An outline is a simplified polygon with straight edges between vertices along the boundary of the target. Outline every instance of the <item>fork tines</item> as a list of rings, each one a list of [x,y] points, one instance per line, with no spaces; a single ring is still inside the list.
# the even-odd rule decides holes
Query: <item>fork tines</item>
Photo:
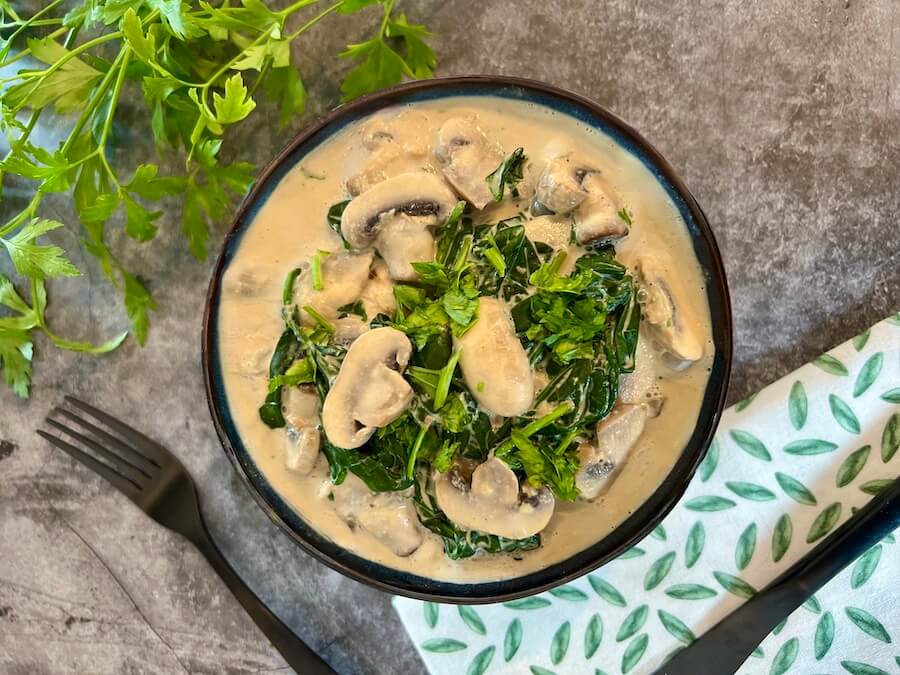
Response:
[[[65,400],[70,407],[56,406],[46,418],[46,423],[69,438],[68,440],[40,429],[36,433],[100,475],[125,494],[134,497],[144,489],[160,469],[165,459],[165,451],[144,435],[109,415],[73,397],[66,396]],[[87,420],[86,416],[93,418],[94,422]],[[78,414],[70,408],[77,408]]]

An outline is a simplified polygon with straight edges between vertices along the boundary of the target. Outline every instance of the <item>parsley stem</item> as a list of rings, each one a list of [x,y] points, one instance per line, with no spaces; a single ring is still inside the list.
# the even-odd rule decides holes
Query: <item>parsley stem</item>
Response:
[[[69,51],[57,61],[48,68],[42,71],[36,82],[27,95],[23,96],[23,100],[12,112],[17,112],[29,104],[29,99],[40,86],[45,79],[57,71],[69,61],[73,59],[82,53],[104,43],[122,38],[124,34],[120,31],[116,31],[90,40]]]
[[[304,305],[303,310],[313,318],[319,326],[329,333],[334,333],[334,327],[331,322],[327,319],[313,307],[310,305]]]
[[[462,348],[453,353],[445,366],[441,369],[436,388],[434,398],[434,408],[436,412],[443,406],[447,399],[453,375],[460,357]]]
[[[320,0],[298,0],[298,1],[276,13],[284,18],[285,18],[309,5],[315,4]],[[343,4],[343,0],[340,4],[339,5]]]
[[[0,228],[0,236],[3,236],[16,228],[30,216],[36,209],[43,199],[44,193],[36,191],[27,207],[21,211],[13,218]],[[40,109],[34,110],[30,119],[22,133],[16,141],[17,145],[24,144],[30,136],[34,129],[44,109]],[[70,28],[66,29],[68,32],[63,44],[67,49],[77,37],[81,27],[80,22]],[[12,146],[7,154],[7,158],[15,152]]]
[[[117,57],[102,80],[97,87],[87,105],[81,113],[67,139],[62,146],[61,152],[65,155],[77,139],[85,125],[101,103],[106,94],[109,87],[118,73],[117,72],[117,67],[123,57],[124,50]]]
[[[298,267],[291,270],[286,277],[283,285],[282,296],[283,305],[286,306],[290,305],[293,298],[293,288],[296,278],[302,270]]]
[[[324,281],[322,271],[322,265],[320,252],[318,252],[311,258],[311,276],[312,286],[315,291],[320,291],[324,290]]]
[[[506,262],[494,239],[491,235],[487,235],[485,238],[489,245],[490,246],[483,251],[484,256],[497,272],[499,276],[504,277],[506,270]]]
[[[531,422],[520,430],[515,428],[512,433],[524,439],[528,438],[538,431],[553,423],[558,419],[572,410],[574,406],[570,401],[561,404],[545,415]],[[506,440],[497,447],[494,454],[501,457],[509,453],[514,446],[519,446],[512,440]]]
[[[300,35],[308,30],[321,20],[344,5],[344,0],[342,0],[332,5],[313,17],[294,32],[289,35],[286,39],[288,42],[292,41]]]
[[[392,13],[394,2],[394,0],[386,0],[384,3],[384,14],[381,25],[379,34],[382,39],[385,34],[388,22]]]
[[[105,149],[109,132],[111,128],[117,105],[120,97],[126,74],[128,64],[131,54],[131,46],[125,46],[121,53],[122,62],[119,66],[119,72],[113,90],[106,118],[101,132],[101,136],[98,145],[101,151],[101,155],[105,157]]]
[[[6,40],[7,45],[12,44],[15,39],[24,31],[30,27],[40,25],[40,22],[37,21],[40,17],[60,4],[64,0],[54,0],[38,11],[21,24]]]
[[[570,401],[561,404],[545,415],[533,421],[524,427],[522,431],[526,438],[531,436],[538,431],[553,423],[560,417],[566,414],[572,410],[574,406]]]
[[[414,476],[415,464],[418,454],[424,441],[424,438],[428,430],[428,425],[422,425],[411,449],[407,465],[407,478],[411,480]]]

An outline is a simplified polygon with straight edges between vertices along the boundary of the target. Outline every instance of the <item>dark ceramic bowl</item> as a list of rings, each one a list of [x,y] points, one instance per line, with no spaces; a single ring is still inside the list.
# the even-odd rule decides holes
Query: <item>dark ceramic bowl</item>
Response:
[[[262,509],[294,542],[326,565],[352,578],[385,591],[421,599],[444,602],[479,603],[503,601],[538,593],[583,575],[608,562],[646,536],[680,499],[712,440],[724,404],[732,356],[732,318],[722,259],[705,215],[670,164],[640,134],[615,115],[588,99],[541,82],[498,76],[473,76],[423,81],[400,85],[340,107],[298,135],[266,168],[243,203],[226,238],[210,282],[203,331],[203,365],[208,400],[215,427],[230,461]],[[575,118],[609,135],[648,167],[676,205],[689,230],[696,255],[704,271],[712,323],[715,357],[696,428],[671,473],[647,500],[613,532],[585,550],[544,569],[517,578],[479,583],[456,583],[430,579],[377,564],[340,547],[318,533],[283,500],[257,468],[235,428],[224,389],[218,345],[218,315],[222,277],[240,245],[242,235],[282,178],[309,152],[348,125],[389,106],[464,95],[498,97],[526,101]]]

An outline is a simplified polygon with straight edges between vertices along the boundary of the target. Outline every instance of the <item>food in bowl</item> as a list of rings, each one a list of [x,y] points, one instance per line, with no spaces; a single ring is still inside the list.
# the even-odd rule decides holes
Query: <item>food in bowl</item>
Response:
[[[218,320],[219,357],[230,414],[256,466],[282,498],[321,534],[365,559],[425,577],[462,582],[509,579],[544,568],[587,548],[609,534],[654,492],[677,461],[693,432],[705,393],[714,351],[704,276],[679,211],[648,167],[610,137],[576,119],[527,102],[483,96],[426,101],[390,108],[344,128],[310,151],[276,186],[245,231],[224,275]]]

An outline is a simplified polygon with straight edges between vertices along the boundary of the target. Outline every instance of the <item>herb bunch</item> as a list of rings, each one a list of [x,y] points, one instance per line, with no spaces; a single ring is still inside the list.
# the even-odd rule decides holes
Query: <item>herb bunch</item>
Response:
[[[420,523],[443,539],[445,554],[452,559],[469,557],[481,549],[492,553],[530,550],[540,545],[540,534],[516,541],[457,528],[437,506],[431,482],[432,472],[447,473],[455,463],[482,462],[492,455],[502,459],[533,487],[547,486],[559,500],[577,499],[578,444],[593,439],[595,424],[610,413],[617,399],[619,375],[633,370],[641,312],[634,283],[609,244],[589,249],[566,275],[561,273],[566,254],[526,237],[524,213],[496,223],[476,223],[461,200],[437,232],[435,262],[413,263],[419,281],[394,285],[395,314],[368,317],[361,303],[343,306],[341,316],[357,315],[372,327],[390,326],[405,333],[414,347],[405,375],[415,392],[410,408],[386,427],[380,428],[364,446],[354,449],[336,448],[322,435],[322,449],[328,461],[333,484],[341,484],[348,472],[359,476],[373,492],[413,490]],[[461,351],[453,350],[453,337],[463,336],[478,319],[479,297],[501,297],[510,304],[516,330],[534,370],[544,374],[547,384],[536,395],[535,410],[498,424],[481,410],[457,366]],[[281,387],[314,383],[323,402],[345,349],[329,342],[335,328],[312,308],[292,305],[291,290],[298,274],[315,274],[313,264],[308,271],[290,273],[284,292],[286,329],[273,354],[268,397],[260,409],[261,419],[272,428],[286,426],[281,411]],[[498,202],[505,191],[514,196],[526,157],[519,148],[485,179],[494,182]],[[340,218],[347,201],[333,205],[327,215],[328,224],[340,234]],[[317,323],[311,327],[298,327],[298,312],[306,311]]]
[[[278,11],[259,0],[185,2],[181,0],[85,0],[76,6],[56,0],[24,18],[5,0],[0,0],[0,73],[0,127],[10,148],[0,163],[0,175],[12,184],[33,186],[33,195],[26,205],[0,221],[0,244],[31,300],[0,274],[0,364],[5,380],[17,395],[27,398],[31,382],[34,334],[41,331],[58,348],[93,353],[112,351],[127,337],[124,333],[100,345],[62,339],[48,327],[46,316],[48,279],[81,275],[65,249],[39,240],[65,224],[40,216],[42,201],[50,193],[71,193],[80,222],[82,247],[95,258],[106,277],[120,291],[133,335],[141,345],[147,340],[150,313],[158,308],[144,280],[124,266],[109,244],[109,228],[121,222],[129,239],[145,244],[157,236],[160,200],[174,196],[181,205],[181,226],[192,254],[201,261],[207,256],[211,225],[223,219],[252,183],[254,167],[250,163],[222,161],[222,143],[227,130],[253,113],[260,91],[277,105],[282,126],[305,111],[307,92],[291,45],[331,14],[351,14],[371,5],[379,5],[377,29],[369,40],[348,46],[340,55],[354,64],[342,82],[343,101],[410,78],[430,77],[437,60],[427,42],[428,30],[394,11],[394,0],[298,0]],[[148,128],[160,153],[179,153],[184,159],[183,172],[162,176],[158,165],[146,162],[123,172],[110,161],[123,97],[140,91],[146,104]],[[57,148],[40,147],[31,140],[40,117],[56,113],[55,123],[69,125]]]

